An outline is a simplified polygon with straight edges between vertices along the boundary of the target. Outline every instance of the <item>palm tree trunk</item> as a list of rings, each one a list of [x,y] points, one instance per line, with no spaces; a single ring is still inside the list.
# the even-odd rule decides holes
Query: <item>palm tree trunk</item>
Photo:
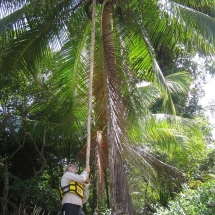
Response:
[[[122,214],[131,215],[133,214],[132,209],[130,196],[127,184],[123,162],[121,155],[121,146],[120,137],[116,134],[116,130],[120,128],[120,123],[115,115],[120,112],[121,108],[119,104],[120,102],[120,95],[116,93],[120,91],[118,88],[120,81],[120,79],[117,73],[117,68],[115,50],[114,44],[113,23],[113,1],[108,1],[103,5],[103,9],[101,25],[102,39],[104,59],[104,64],[106,87],[106,103],[107,119],[108,133],[109,155],[110,183],[111,190],[112,214]]]

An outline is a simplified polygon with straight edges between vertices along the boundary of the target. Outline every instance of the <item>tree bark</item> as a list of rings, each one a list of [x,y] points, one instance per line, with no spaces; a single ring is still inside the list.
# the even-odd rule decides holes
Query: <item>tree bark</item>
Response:
[[[106,204],[108,209],[110,209],[109,193],[108,184],[107,171],[105,170],[104,169],[105,173],[104,171],[105,185],[106,199]]]
[[[7,203],[8,199],[9,187],[9,174],[7,165],[5,163],[4,168],[4,184],[3,199],[2,204],[3,208],[2,206],[3,210],[2,213],[3,215],[7,215],[8,213]]]

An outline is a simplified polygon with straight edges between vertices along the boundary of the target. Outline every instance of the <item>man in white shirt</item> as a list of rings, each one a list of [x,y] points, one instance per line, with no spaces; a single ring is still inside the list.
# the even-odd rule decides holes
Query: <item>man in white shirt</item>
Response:
[[[81,209],[84,203],[88,200],[89,196],[89,189],[88,191],[89,185],[89,176],[90,168],[88,165],[80,175],[76,174],[77,172],[76,166],[73,164],[69,164],[66,170],[61,179],[61,186],[65,192],[64,192],[62,200],[62,215],[77,215],[81,213]],[[69,186],[70,182],[74,182],[75,185],[73,186],[83,185],[83,195],[80,195],[81,191],[80,193],[73,191],[70,190]],[[78,190],[76,188],[76,186],[74,190]],[[76,183],[75,182],[78,182],[78,184]],[[80,188],[79,186],[78,189]]]

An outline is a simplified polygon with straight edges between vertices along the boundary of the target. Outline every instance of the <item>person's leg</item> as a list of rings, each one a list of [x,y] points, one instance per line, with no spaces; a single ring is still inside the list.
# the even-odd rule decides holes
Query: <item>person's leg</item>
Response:
[[[62,210],[62,215],[79,215],[79,214],[81,207],[82,206],[67,203],[63,205]]]
[[[79,214],[80,215],[85,215],[85,214],[82,209],[80,209]]]

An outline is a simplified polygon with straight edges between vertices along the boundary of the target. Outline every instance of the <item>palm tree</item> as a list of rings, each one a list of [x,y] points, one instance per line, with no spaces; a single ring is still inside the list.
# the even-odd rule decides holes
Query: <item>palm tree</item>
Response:
[[[162,73],[156,58],[156,52],[161,49],[173,56],[182,56],[184,52],[194,53],[198,51],[205,55],[214,51],[214,38],[215,34],[213,26],[215,22],[213,16],[214,4],[213,0],[191,2],[183,0],[166,1],[130,0],[98,0],[96,13],[98,18],[96,22],[95,55],[93,86],[92,140],[100,153],[97,157],[97,161],[106,164],[104,155],[108,155],[112,204],[113,214],[135,214],[131,201],[131,193],[126,174],[132,172],[136,176],[131,167],[139,168],[138,175],[154,184],[158,184],[156,177],[162,163],[142,152],[143,146],[154,141],[171,139],[174,143],[181,139],[178,134],[164,131],[160,129],[155,119],[148,109],[150,102],[136,85],[144,81],[151,82],[156,86],[156,90],[150,92],[152,99],[157,97],[156,92],[163,96],[167,113],[176,114],[171,98],[171,89]],[[59,123],[58,130],[68,136],[75,127],[82,129],[86,119],[87,105],[88,76],[90,57],[91,1],[77,0],[49,1],[37,0],[21,1],[5,1],[0,3],[2,18],[0,22],[1,47],[0,70],[11,75],[15,75],[19,72],[36,77],[35,72],[43,57],[50,53],[50,47],[55,53],[55,66],[52,71],[48,71],[42,75],[52,81],[53,93],[52,101],[58,98],[58,104],[65,105],[56,107],[56,114],[49,115],[48,109],[54,104],[38,103],[33,105],[33,111],[40,111],[48,116],[49,131],[55,128],[55,124]],[[183,174],[170,168],[177,176]],[[66,124],[66,130],[60,127]],[[107,168],[99,164],[99,168]],[[57,109],[61,110],[60,115]]]

